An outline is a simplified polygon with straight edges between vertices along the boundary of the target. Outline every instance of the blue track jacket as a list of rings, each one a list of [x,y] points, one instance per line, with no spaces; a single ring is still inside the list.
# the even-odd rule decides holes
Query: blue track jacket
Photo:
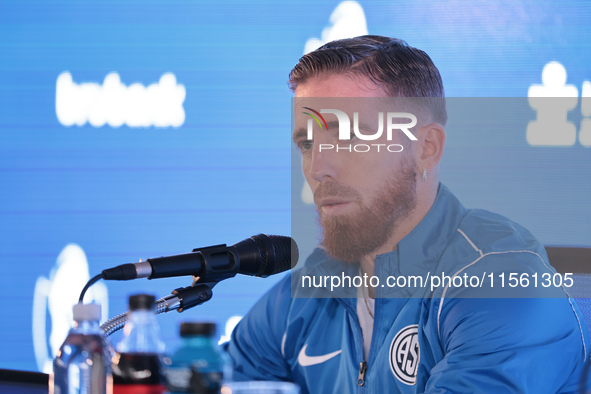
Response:
[[[482,289],[447,286],[432,287],[376,288],[374,329],[368,359],[364,359],[362,333],[356,310],[356,292],[341,297],[329,288],[303,289],[301,283],[302,276],[359,275],[358,267],[343,264],[328,257],[319,247],[308,258],[304,267],[281,280],[252,308],[235,329],[228,350],[234,364],[234,380],[282,380],[296,382],[304,393],[576,393],[590,348],[587,329],[576,303],[566,295],[567,288],[543,288],[541,276],[554,274],[542,245],[524,228],[504,217],[482,210],[467,210],[445,186],[441,185],[434,205],[415,229],[398,244],[397,250],[376,257],[375,274],[383,284],[388,276],[419,276],[425,279],[434,275],[464,276],[495,280],[493,287],[487,282]],[[531,283],[537,273],[537,287],[523,283],[511,289],[508,276],[513,273],[519,277],[526,273]],[[502,272],[505,276],[502,290],[500,279]]]

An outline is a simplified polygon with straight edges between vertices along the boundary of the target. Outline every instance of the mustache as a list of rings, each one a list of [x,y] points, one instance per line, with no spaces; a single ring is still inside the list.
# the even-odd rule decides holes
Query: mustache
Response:
[[[346,186],[334,181],[330,181],[326,182],[322,182],[319,184],[314,192],[314,201],[317,206],[319,202],[322,198],[329,197],[343,197],[352,200],[359,200],[361,196],[356,190],[350,187]]]

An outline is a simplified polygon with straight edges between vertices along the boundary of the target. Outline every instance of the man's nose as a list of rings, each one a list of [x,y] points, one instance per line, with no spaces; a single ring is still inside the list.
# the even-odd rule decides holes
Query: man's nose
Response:
[[[315,181],[320,182],[327,180],[328,178],[333,179],[337,179],[338,169],[338,152],[336,152],[336,145],[323,143],[321,144],[314,144],[313,151],[311,157],[310,170],[310,175]]]

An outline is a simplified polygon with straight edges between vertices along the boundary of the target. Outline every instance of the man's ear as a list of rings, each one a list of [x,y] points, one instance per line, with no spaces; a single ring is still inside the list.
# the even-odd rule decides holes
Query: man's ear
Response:
[[[444,127],[438,123],[431,123],[419,128],[418,139],[420,143],[419,148],[417,164],[421,172],[424,168],[429,172],[439,164],[445,147],[446,137],[446,132]]]

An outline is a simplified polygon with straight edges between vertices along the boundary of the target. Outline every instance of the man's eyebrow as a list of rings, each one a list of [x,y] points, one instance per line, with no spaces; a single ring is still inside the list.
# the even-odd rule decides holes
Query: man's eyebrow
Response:
[[[301,138],[306,136],[307,134],[307,129],[305,128],[298,128],[293,134],[292,139],[295,141],[299,140]]]
[[[292,137],[294,141],[298,140],[299,138],[306,137],[307,139],[307,128],[300,127],[302,128],[299,128],[294,132]],[[332,129],[338,129],[339,125],[338,119],[333,121],[330,121],[325,124],[327,125],[329,130]]]

